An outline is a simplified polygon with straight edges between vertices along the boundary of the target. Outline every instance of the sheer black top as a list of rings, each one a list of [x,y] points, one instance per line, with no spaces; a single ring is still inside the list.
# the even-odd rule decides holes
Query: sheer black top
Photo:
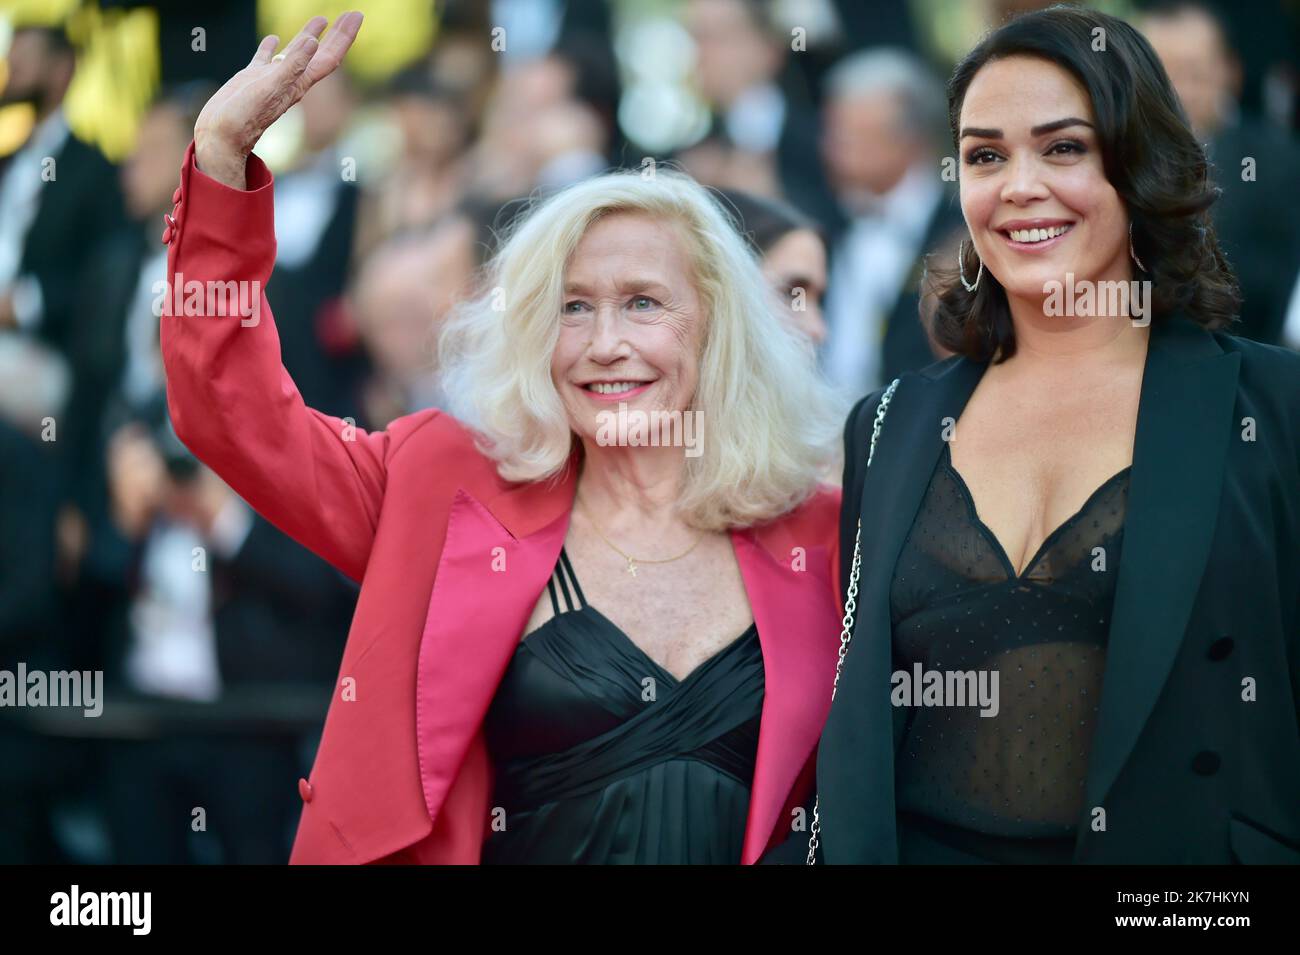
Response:
[[[483,846],[483,863],[740,863],[765,683],[761,649],[755,625],[680,681],[657,664],[611,621],[586,602],[564,551],[548,588],[555,616],[520,642],[490,707],[484,729],[495,770],[494,817],[505,828],[492,834]]]
[[[896,803],[899,814],[900,862],[1069,862],[1078,825],[1087,818],[1083,789],[1099,703],[1131,467],[1102,483],[1076,514],[1047,537],[1019,576],[995,536],[979,519],[973,499],[945,447],[895,568],[891,593],[895,669],[912,672],[918,662],[924,671],[997,671],[998,715],[982,717],[978,706],[910,706],[907,730],[896,757]]]

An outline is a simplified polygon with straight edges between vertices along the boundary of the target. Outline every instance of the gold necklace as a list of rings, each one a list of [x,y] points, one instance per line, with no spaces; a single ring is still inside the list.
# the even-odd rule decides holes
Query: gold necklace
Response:
[[[593,528],[602,541],[622,557],[627,563],[627,573],[636,578],[638,563],[645,564],[660,564],[672,562],[682,559],[693,551],[703,539],[705,535],[703,533],[698,536],[692,545],[680,554],[670,558],[662,559],[647,559],[635,558],[626,553],[604,535],[588,509],[584,505],[582,509]]]

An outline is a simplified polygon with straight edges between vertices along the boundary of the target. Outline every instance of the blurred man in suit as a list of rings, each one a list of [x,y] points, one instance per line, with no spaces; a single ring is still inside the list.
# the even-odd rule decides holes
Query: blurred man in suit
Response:
[[[351,615],[355,590],[327,565],[257,517],[225,484],[196,462],[174,437],[167,419],[158,336],[160,287],[166,280],[166,247],[159,240],[164,214],[173,210],[176,177],[199,110],[213,90],[198,82],[166,88],[143,116],[134,151],[122,164],[121,181],[129,222],[101,236],[82,275],[71,344],[81,370],[72,388],[97,415],[93,440],[87,439],[77,482],[88,525],[76,590],[63,602],[73,633],[94,649],[116,700],[126,693],[145,706],[179,700],[217,704],[203,720],[218,725],[232,706],[253,727],[281,720],[281,691],[318,693],[324,706]],[[285,859],[302,743],[298,729],[240,730],[227,724],[221,732],[192,734],[171,730],[157,737],[100,745],[106,768],[96,774],[115,861],[176,862],[219,858],[231,862],[273,862]],[[208,808],[213,817],[211,855],[198,855],[186,819],[195,804]],[[307,263],[321,244],[319,229],[302,242],[285,241]],[[312,219],[328,235],[331,215]],[[205,555],[202,571],[194,566],[196,547]]]
[[[921,61],[902,50],[880,49],[856,53],[837,64],[827,76],[827,100],[822,155],[842,218],[831,235],[832,253],[827,305],[828,338],[822,354],[828,374],[850,395],[860,395],[902,372],[929,364],[935,357],[919,316],[919,283],[925,254],[944,242],[963,220],[944,181],[936,141],[946,117],[946,99],[941,84]]]
[[[300,120],[301,138],[292,165],[277,174],[275,191],[277,254],[275,274],[266,290],[277,303],[276,321],[281,338],[282,359],[307,403],[339,416],[355,415],[358,409],[348,402],[348,385],[362,373],[362,362],[355,338],[339,319],[340,299],[351,268],[357,235],[360,190],[356,181],[356,160],[346,155],[341,140],[353,116],[357,96],[345,74],[339,70],[313,88],[293,110]]]
[[[57,466],[51,443],[40,440],[43,416],[57,414],[67,393],[67,367],[52,350],[10,332],[0,335],[0,670],[13,674],[21,663],[31,672],[81,668],[76,650],[60,626],[56,558]],[[49,808],[52,797],[76,771],[74,747],[54,745],[34,733],[27,720],[32,710],[0,706],[0,865],[62,861],[55,844]]]
[[[79,324],[87,324],[78,303],[79,280],[97,240],[118,228],[122,213],[116,170],[95,147],[77,138],[69,129],[62,104],[75,71],[75,51],[61,27],[22,27],[15,32],[7,58],[8,80],[0,99],[0,105],[29,104],[34,111],[34,127],[22,147],[0,162],[0,326],[45,343],[71,364],[73,392],[57,422],[56,452],[61,496],[78,496],[77,478],[87,467],[101,408],[84,383],[93,373],[94,353],[79,341]]]
[[[357,591],[330,567],[257,516],[223,481],[193,458],[173,434],[161,391],[136,417],[115,430],[108,444],[111,525],[100,529],[116,541],[118,594],[111,607],[118,617],[117,642],[108,650],[108,707],[125,700],[147,711],[186,717],[188,724],[160,715],[164,730],[140,739],[117,739],[101,749],[104,765],[97,775],[115,862],[152,864],[193,862],[272,863],[285,861],[297,794],[293,783],[311,746],[315,699],[323,716]],[[207,810],[207,828],[196,835],[189,824],[196,805]],[[172,701],[206,704],[207,713],[173,707]]]
[[[1138,23],[1162,62],[1200,140],[1205,143],[1223,195],[1213,208],[1216,228],[1225,252],[1239,277],[1243,300],[1239,323],[1232,332],[1274,345],[1280,342],[1289,299],[1300,275],[1300,207],[1293,177],[1300,166],[1300,147],[1286,131],[1259,122],[1239,112],[1242,69],[1223,22],[1208,5],[1190,0],[1173,0],[1152,5]]]
[[[35,109],[35,126],[23,146],[5,161],[0,177],[0,327],[24,328],[56,346],[65,347],[75,294],[75,276],[86,259],[93,241],[120,221],[121,207],[115,169],[96,148],[72,135],[61,107],[75,70],[75,52],[63,30],[56,28],[22,28],[15,32],[7,59],[9,74],[0,105],[27,103]]]
[[[694,83],[711,112],[710,131],[704,140],[682,153],[681,158],[689,172],[711,185],[742,190],[769,197],[780,197],[820,219],[830,204],[812,144],[817,138],[817,120],[812,90],[798,62],[809,54],[802,52],[790,56],[791,35],[775,22],[772,6],[755,0],[693,0],[683,6],[683,21],[696,47]]]
[[[166,246],[159,241],[164,214],[172,212],[175,175],[201,104],[206,100],[204,84],[189,84],[164,91],[142,117],[134,150],[125,158],[119,174],[127,217],[118,227],[100,234],[80,274],[69,343],[74,369],[71,400],[77,419],[85,419],[80,429],[69,489],[81,531],[68,557],[78,572],[63,600],[68,626],[86,646],[96,648],[102,656],[94,664],[102,667],[105,646],[122,643],[120,616],[113,611],[120,597],[119,573],[126,560],[120,538],[113,530],[106,460],[108,435],[123,419],[139,415],[164,388],[158,341],[157,285],[166,279]]]

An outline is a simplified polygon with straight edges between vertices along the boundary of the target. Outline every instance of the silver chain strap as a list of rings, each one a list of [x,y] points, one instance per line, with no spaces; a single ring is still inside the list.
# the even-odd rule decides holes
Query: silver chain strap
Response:
[[[855,621],[856,602],[861,566],[860,541],[861,535],[861,519],[859,518],[855,539],[836,668],[831,697],[833,703],[838,688],[844,662],[851,639]],[[875,415],[867,460],[867,469],[871,465],[888,407],[899,383],[896,377],[883,393]],[[806,865],[815,865],[820,832],[819,801],[817,796],[814,803]]]

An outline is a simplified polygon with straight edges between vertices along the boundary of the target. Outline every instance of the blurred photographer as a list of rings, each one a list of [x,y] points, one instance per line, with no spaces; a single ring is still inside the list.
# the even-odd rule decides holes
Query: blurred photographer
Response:
[[[353,590],[332,570],[260,519],[221,479],[195,459],[176,438],[160,395],[140,413],[113,428],[106,447],[110,521],[126,556],[120,579],[124,640],[111,655],[110,688],[130,705],[151,704],[169,719],[154,721],[160,729],[140,740],[120,738],[107,752],[105,808],[115,859],[126,862],[278,862],[286,857],[305,726],[294,726],[295,701],[318,697],[322,709],[350,618]],[[201,805],[208,815],[212,834],[191,832],[191,812]]]

